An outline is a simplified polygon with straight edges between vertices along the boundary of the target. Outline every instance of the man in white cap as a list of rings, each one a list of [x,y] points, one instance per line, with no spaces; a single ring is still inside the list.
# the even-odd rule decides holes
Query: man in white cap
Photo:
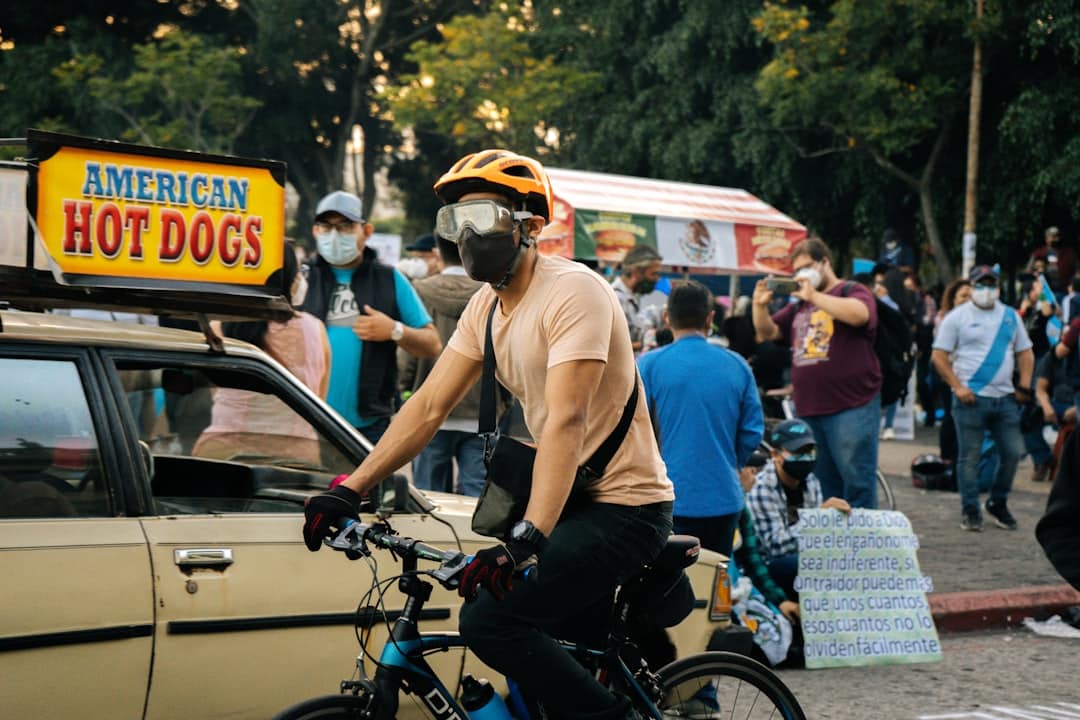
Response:
[[[407,279],[393,268],[380,263],[374,250],[365,245],[374,228],[363,219],[361,198],[349,192],[334,191],[318,202],[313,229],[318,254],[310,265],[309,288],[303,309],[321,319],[327,326],[332,352],[331,371],[327,401],[374,444],[381,437],[398,406],[396,351],[398,346],[418,357],[435,357],[443,347],[431,318]]]

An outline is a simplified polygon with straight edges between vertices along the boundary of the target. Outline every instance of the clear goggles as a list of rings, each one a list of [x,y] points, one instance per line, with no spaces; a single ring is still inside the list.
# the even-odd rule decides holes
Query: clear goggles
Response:
[[[514,211],[495,201],[486,199],[479,199],[442,206],[438,211],[436,216],[435,231],[438,236],[455,243],[459,242],[461,234],[466,228],[470,228],[477,234],[483,235],[512,232],[516,222],[532,217],[532,213],[524,211]]]

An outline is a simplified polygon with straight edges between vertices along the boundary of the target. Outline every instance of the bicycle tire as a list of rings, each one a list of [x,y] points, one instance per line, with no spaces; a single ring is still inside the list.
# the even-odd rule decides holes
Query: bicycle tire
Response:
[[[323,696],[309,699],[295,705],[274,716],[273,720],[358,720],[364,717],[363,710],[367,705],[367,698],[362,695],[340,694]]]
[[[881,470],[877,468],[876,475],[878,485],[879,497],[878,508],[885,510],[896,510],[896,505],[895,498],[890,485]],[[884,499],[882,503],[882,495]]]
[[[665,719],[686,718],[690,720],[718,717],[743,717],[739,708],[750,708],[744,717],[753,719],[780,717],[784,720],[806,720],[806,716],[794,694],[769,668],[746,656],[728,652],[705,652],[676,661],[660,669],[658,673],[663,694],[658,708]],[[707,683],[703,682],[695,695],[689,696],[676,691],[682,684],[711,678],[718,680],[717,688],[727,687],[724,679],[737,681],[734,698],[718,689],[716,700],[719,707],[713,712],[697,713],[683,712],[683,708],[693,701]],[[751,699],[743,698],[741,706],[739,695],[742,683],[750,686],[757,692]],[[767,698],[773,708],[771,712],[766,708],[757,709],[757,703],[761,696]]]

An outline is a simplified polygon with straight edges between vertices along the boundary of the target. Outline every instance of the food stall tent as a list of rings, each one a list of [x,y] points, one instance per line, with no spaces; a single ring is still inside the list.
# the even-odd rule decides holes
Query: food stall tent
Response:
[[[541,234],[539,248],[544,253],[597,262],[600,266],[618,265],[629,248],[640,242],[657,247],[667,271],[689,274],[755,275],[790,272],[790,249],[808,234],[804,226],[745,190],[568,169],[547,168],[555,200],[552,221]]]

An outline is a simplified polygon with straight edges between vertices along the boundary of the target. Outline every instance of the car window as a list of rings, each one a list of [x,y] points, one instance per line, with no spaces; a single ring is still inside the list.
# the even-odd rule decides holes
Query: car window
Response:
[[[97,437],[77,364],[70,360],[0,357],[0,518],[103,516],[111,515],[103,474]]]
[[[356,466],[319,428],[287,404],[283,389],[253,370],[229,366],[116,360],[116,368],[127,396],[142,395],[137,412],[132,412],[145,453],[150,456],[151,484],[158,513],[300,512],[305,490],[325,489],[336,475],[351,472]]]

